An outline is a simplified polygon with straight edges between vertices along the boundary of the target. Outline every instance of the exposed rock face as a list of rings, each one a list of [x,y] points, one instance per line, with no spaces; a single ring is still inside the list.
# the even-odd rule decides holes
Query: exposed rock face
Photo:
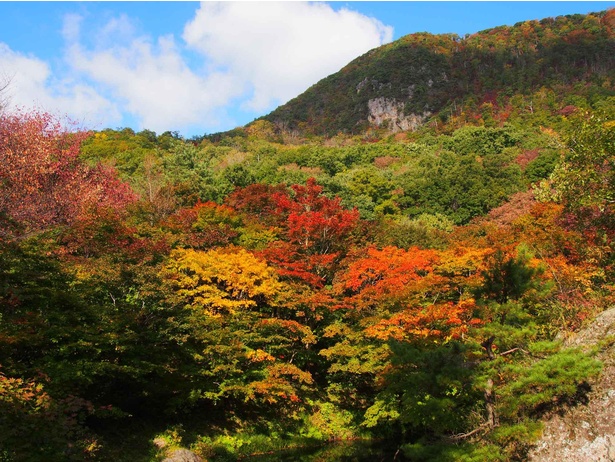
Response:
[[[368,88],[374,91],[381,91],[384,89],[391,89],[392,85],[390,82],[386,83],[381,83],[374,79],[370,80],[367,77],[363,80],[356,86],[357,94],[359,94],[363,89]]]
[[[610,345],[600,353],[600,358],[604,363],[604,368],[600,377],[592,386],[588,404],[569,409],[562,415],[555,415],[546,421],[543,436],[529,455],[528,460],[534,462],[615,462],[615,343],[612,338],[615,334],[615,307],[604,312],[588,327],[566,342],[570,346],[590,347],[611,338]]]
[[[370,123],[379,127],[385,127],[394,132],[410,130],[415,130],[432,114],[428,112],[418,115],[416,114],[404,115],[403,109],[405,105],[393,98],[380,97],[368,100],[368,107],[369,113],[368,120]]]

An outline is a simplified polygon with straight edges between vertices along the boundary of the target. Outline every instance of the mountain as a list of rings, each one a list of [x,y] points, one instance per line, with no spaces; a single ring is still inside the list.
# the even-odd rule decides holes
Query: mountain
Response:
[[[614,95],[615,67],[615,10],[611,10],[585,15],[578,14],[530,21],[498,27],[462,37],[453,34],[435,35],[424,33],[411,34],[391,43],[372,50],[351,62],[338,72],[322,80],[297,97],[263,118],[282,128],[308,134],[332,136],[338,133],[360,133],[370,128],[386,128],[393,131],[413,130],[436,116],[443,121],[468,106],[490,103],[497,109],[505,105],[514,95],[529,95],[541,88],[554,89],[559,95],[581,92],[591,98],[597,95]]]

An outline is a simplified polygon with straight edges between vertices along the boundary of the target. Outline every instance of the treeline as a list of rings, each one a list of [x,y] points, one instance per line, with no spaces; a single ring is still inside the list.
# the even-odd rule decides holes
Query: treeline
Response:
[[[467,126],[444,135],[426,133],[414,142],[395,142],[385,139],[375,143],[345,137],[338,142],[315,142],[297,145],[286,143],[275,135],[275,128],[267,122],[260,121],[244,131],[214,143],[207,140],[186,142],[175,138],[148,138],[147,133],[107,130],[97,133],[83,144],[83,158],[94,164],[101,162],[113,165],[124,179],[129,180],[135,190],[148,197],[154,207],[163,210],[171,195],[178,204],[194,204],[197,200],[221,203],[236,188],[255,184],[302,184],[314,177],[327,197],[339,196],[347,209],[356,208],[364,219],[371,220],[384,216],[403,216],[413,219],[425,214],[439,217],[450,225],[463,224],[501,204],[512,194],[526,190],[528,186],[548,177],[563,149],[554,132],[537,128]]]
[[[434,129],[372,143],[361,137],[338,137],[296,146],[264,120],[219,139],[182,140],[177,134],[110,130],[90,133],[68,133],[47,114],[7,114],[0,116],[0,460],[158,460],[173,447],[187,446],[207,460],[236,460],[247,455],[341,439],[368,438],[385,440],[411,460],[521,460],[540,433],[540,417],[554,408],[582,400],[586,382],[599,373],[601,365],[587,352],[563,348],[558,333],[574,331],[613,300],[613,182],[611,164],[615,149],[613,112],[606,111],[558,115],[558,131],[517,124],[465,127],[443,134]]]

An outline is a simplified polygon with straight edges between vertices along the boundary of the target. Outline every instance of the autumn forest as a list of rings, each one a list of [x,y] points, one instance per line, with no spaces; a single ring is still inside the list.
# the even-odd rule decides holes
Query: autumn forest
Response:
[[[228,132],[186,139],[172,132],[124,129],[86,130],[45,112],[1,112],[0,122],[0,462],[91,460],[160,461],[182,447],[203,460],[369,460],[522,461],[541,434],[543,415],[579,402],[602,367],[594,352],[566,347],[562,342],[615,301],[615,10],[494,28],[465,38],[416,34],[368,53],[268,116]],[[407,88],[410,80],[416,85],[404,105],[405,114],[420,114],[421,123],[406,130],[370,122],[363,103],[376,97],[402,100],[395,88]],[[370,86],[369,95],[355,88],[362,81],[392,84]]]

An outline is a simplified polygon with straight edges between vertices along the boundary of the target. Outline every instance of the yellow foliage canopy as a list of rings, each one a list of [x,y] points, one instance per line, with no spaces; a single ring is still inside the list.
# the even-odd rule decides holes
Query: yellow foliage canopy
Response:
[[[244,310],[270,304],[281,289],[281,285],[274,270],[251,253],[241,248],[230,247],[228,248],[210,250],[206,252],[189,249],[178,249],[172,252],[171,257],[164,271],[166,278],[174,288],[174,301],[192,309],[199,310],[211,316],[218,316],[224,314],[233,314],[238,310]]]

